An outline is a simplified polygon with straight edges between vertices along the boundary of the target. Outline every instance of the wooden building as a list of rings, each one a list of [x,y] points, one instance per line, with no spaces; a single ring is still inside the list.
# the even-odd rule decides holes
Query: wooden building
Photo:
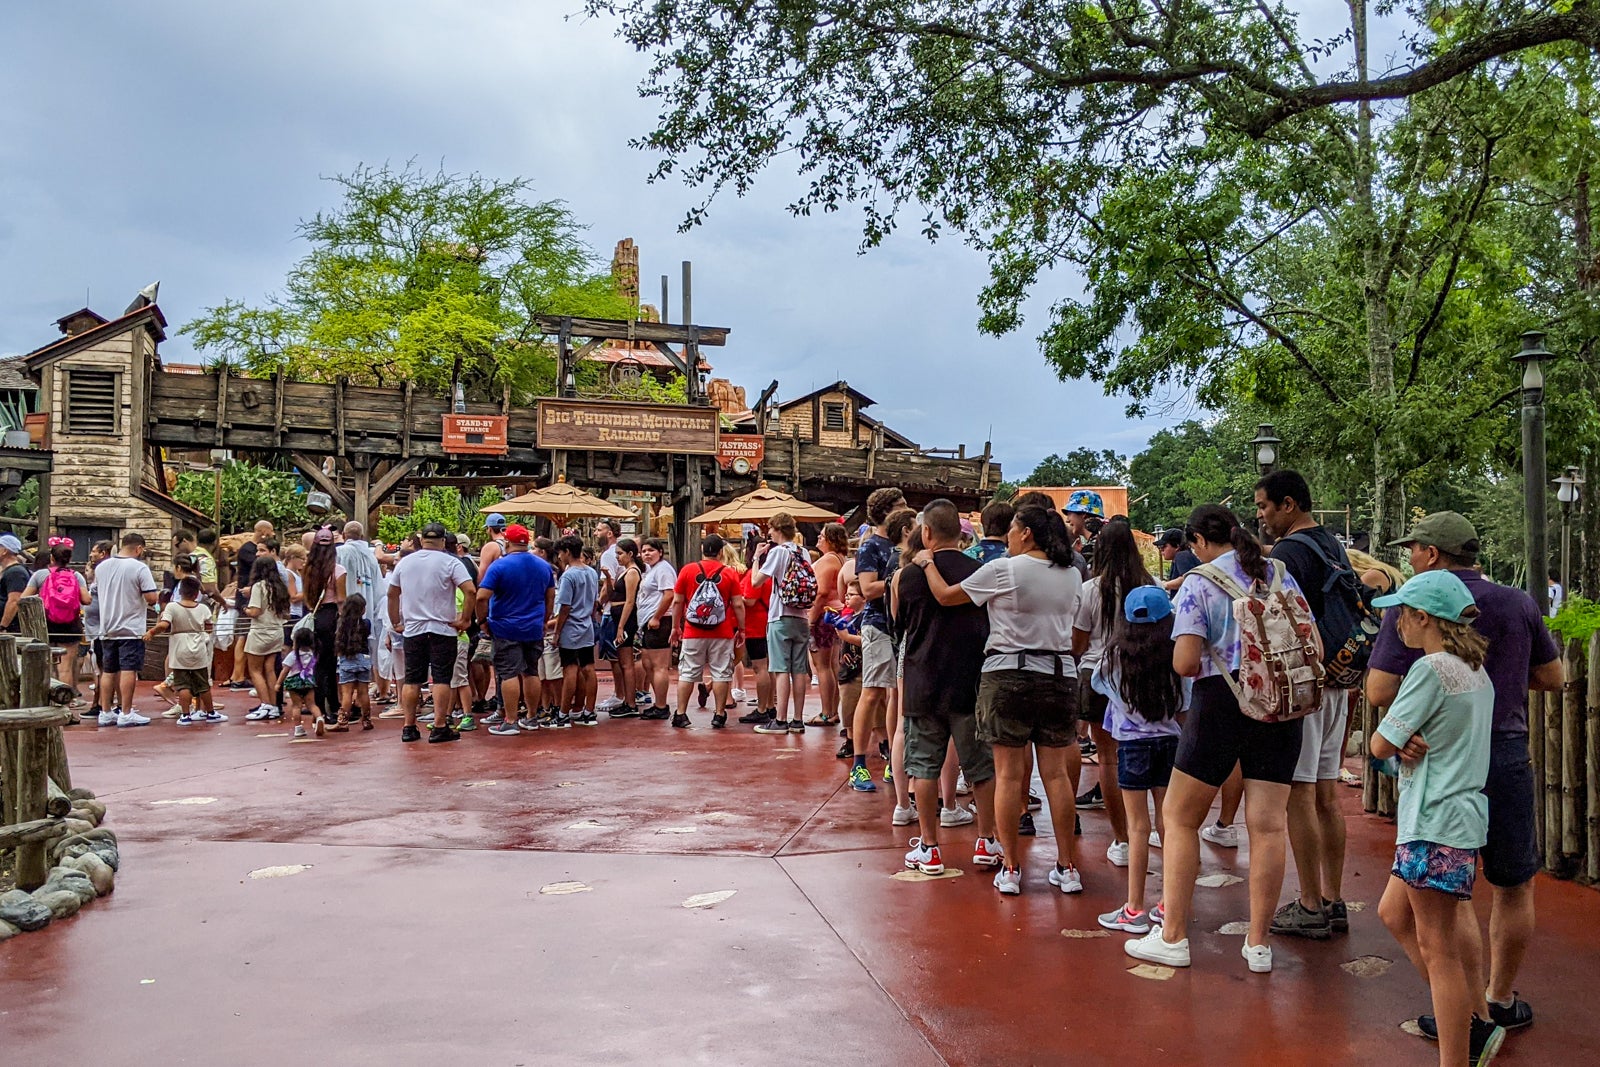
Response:
[[[794,435],[814,445],[839,448],[858,448],[875,446],[881,449],[917,450],[917,444],[863,412],[864,408],[874,405],[874,401],[849,385],[846,381],[840,380],[804,395],[778,404],[777,421],[783,435]]]

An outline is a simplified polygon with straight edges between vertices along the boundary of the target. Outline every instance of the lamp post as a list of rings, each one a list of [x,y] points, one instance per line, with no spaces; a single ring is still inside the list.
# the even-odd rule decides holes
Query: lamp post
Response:
[[[1558,487],[1557,497],[1562,506],[1560,584],[1563,600],[1570,596],[1571,511],[1574,504],[1578,502],[1584,482],[1580,467],[1568,466],[1564,474],[1555,480]]]
[[[1522,428],[1523,468],[1527,530],[1526,547],[1527,589],[1543,615],[1548,613],[1548,566],[1545,433],[1543,396],[1544,386],[1542,363],[1553,355],[1543,346],[1544,332],[1531,330],[1521,334],[1522,348],[1512,359],[1523,366],[1522,389]]]
[[[1279,447],[1283,442],[1276,436],[1273,424],[1259,424],[1257,436],[1249,443],[1255,447],[1254,458],[1261,475],[1265,476],[1275,469],[1279,455]]]

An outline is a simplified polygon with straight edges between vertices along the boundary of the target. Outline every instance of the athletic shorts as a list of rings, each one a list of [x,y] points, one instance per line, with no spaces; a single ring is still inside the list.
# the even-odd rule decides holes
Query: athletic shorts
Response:
[[[84,642],[85,632],[81,617],[75,621],[63,623],[47,620],[47,636],[50,644],[69,648],[79,645]]]
[[[1337,779],[1342,765],[1345,728],[1349,706],[1349,690],[1326,688],[1323,694],[1321,706],[1317,711],[1305,716],[1300,753],[1293,779],[1295,783],[1311,783]]]
[[[598,658],[607,661],[613,661],[617,659],[617,631],[614,617],[608,612],[602,616],[599,623],[597,640],[598,644]]]
[[[593,644],[574,648],[560,647],[559,652],[559,659],[563,668],[575,666],[579,668],[592,667],[596,661],[596,650]]]
[[[641,627],[639,631],[639,645],[642,650],[664,650],[670,647],[671,626],[664,618],[657,627],[652,628],[647,625]]]
[[[752,637],[746,639],[744,651],[744,662],[747,667],[753,668],[756,663],[768,660],[768,640],[764,637]]]
[[[493,643],[493,664],[496,674],[503,680],[526,675],[537,675],[543,651],[543,642],[539,640],[520,641],[511,639],[494,638]]]
[[[803,617],[792,616],[770,617],[766,634],[769,669],[773,674],[810,675],[808,651],[809,624]]]
[[[130,639],[105,639],[100,642],[102,653],[100,666],[102,673],[137,672],[142,670],[145,657],[145,644],[141,638]]]
[[[682,640],[679,664],[679,682],[699,682],[704,671],[709,670],[713,682],[732,682],[734,670],[734,648],[735,642],[733,638],[699,638],[689,637]]]
[[[404,656],[405,662],[404,685],[420,685],[431,680],[433,685],[450,685],[456,659],[458,642],[456,634],[423,633],[404,637]]]
[[[1169,784],[1179,744],[1178,736],[1162,736],[1160,737],[1131,739],[1117,742],[1117,784],[1119,789],[1133,791],[1148,791],[1166,788]]]
[[[1078,675],[1079,720],[1088,722],[1096,726],[1102,726],[1108,708],[1109,698],[1093,689],[1091,682],[1093,670],[1080,668]]]
[[[983,672],[980,679],[976,716],[978,740],[995,745],[1018,747],[1031,743],[1044,747],[1063,747],[1077,743],[1076,725],[1078,720],[1077,681],[1073,676],[1013,669]]]
[[[1391,873],[1411,888],[1437,891],[1462,900],[1470,900],[1475,881],[1478,850],[1452,847],[1421,840],[1397,844]]]
[[[893,689],[896,683],[896,652],[892,639],[888,633],[874,626],[863,625],[861,630],[862,646],[862,688]]]
[[[1183,725],[1175,768],[1215,788],[1220,788],[1238,763],[1245,779],[1291,785],[1299,758],[1304,720],[1268,723],[1253,719],[1242,713],[1227,681],[1218,675],[1195,680],[1190,710]]]
[[[457,643],[456,656],[452,666],[450,686],[454,689],[466,688],[470,681],[469,663],[470,659],[470,646],[467,640],[458,638]]]
[[[171,673],[171,683],[174,688],[179,690],[188,689],[195,698],[210,691],[209,671],[205,669],[173,669]]]
[[[1490,765],[1484,793],[1488,800],[1488,822],[1487,841],[1481,850],[1485,878],[1495,887],[1513,888],[1529,882],[1543,864],[1535,824],[1535,785],[1526,734],[1506,735],[1496,734],[1492,736]]]
[[[934,714],[906,715],[905,758],[906,773],[912,778],[931,781],[939,778],[944,765],[950,742],[954,741],[961,769],[969,783],[981,783],[994,777],[993,751],[990,745],[977,739],[976,714]]]

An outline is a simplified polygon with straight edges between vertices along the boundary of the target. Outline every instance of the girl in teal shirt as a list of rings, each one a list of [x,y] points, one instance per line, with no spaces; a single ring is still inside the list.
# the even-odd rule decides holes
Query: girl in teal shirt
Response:
[[[1477,612],[1472,595],[1458,578],[1445,570],[1421,573],[1390,596],[1373,601],[1376,606],[1399,608],[1398,629],[1404,643],[1425,653],[1407,672],[1395,701],[1372,737],[1371,752],[1378,759],[1401,757],[1396,859],[1378,911],[1430,987],[1441,1065],[1487,1064],[1504,1040],[1504,1031],[1493,1025],[1468,976],[1461,938],[1476,935],[1476,920],[1469,909],[1478,853],[1487,836],[1487,801],[1482,792],[1488,774],[1494,693],[1482,663],[1488,644],[1469,624]]]

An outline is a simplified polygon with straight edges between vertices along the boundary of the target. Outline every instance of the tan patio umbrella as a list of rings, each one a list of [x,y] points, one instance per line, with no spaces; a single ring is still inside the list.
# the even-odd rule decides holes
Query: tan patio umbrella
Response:
[[[691,519],[692,524],[701,524],[766,521],[779,512],[787,512],[798,521],[811,522],[827,522],[839,520],[836,512],[810,504],[796,497],[771,488],[763,480],[757,489]]]
[[[636,517],[632,511],[570,485],[561,477],[553,484],[480,509],[480,513],[493,513],[531,515],[557,520],[588,518],[594,519],[605,518],[628,519]]]

